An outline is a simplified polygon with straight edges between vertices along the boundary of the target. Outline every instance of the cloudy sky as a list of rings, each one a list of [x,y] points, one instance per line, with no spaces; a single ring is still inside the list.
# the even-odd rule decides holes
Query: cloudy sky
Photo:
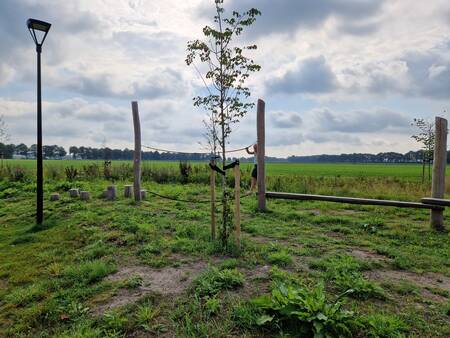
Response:
[[[247,9],[255,6],[263,12],[256,24],[243,34],[242,39],[256,43],[259,49],[251,55],[263,69],[251,79],[252,99],[263,98],[266,102],[268,155],[278,156],[352,152],[408,151],[417,147],[410,138],[412,130],[410,124],[414,117],[432,118],[437,115],[450,118],[450,2],[446,0],[224,0],[227,9]],[[190,151],[199,149],[202,141],[204,112],[192,106],[192,97],[202,91],[202,84],[195,70],[185,66],[186,41],[201,37],[203,26],[211,23],[210,15],[214,0],[0,0],[0,111],[7,123],[12,142],[35,143],[35,49],[25,25],[26,19],[32,17],[53,23],[43,49],[44,144],[131,147],[133,139],[130,100],[139,100],[144,144]],[[250,144],[256,139],[255,112],[250,112],[232,134],[231,147]]]

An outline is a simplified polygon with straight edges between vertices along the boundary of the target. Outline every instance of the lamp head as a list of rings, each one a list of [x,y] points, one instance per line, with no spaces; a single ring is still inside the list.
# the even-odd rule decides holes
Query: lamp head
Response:
[[[27,27],[36,45],[40,47],[43,43],[50,29],[51,25],[52,24],[39,20],[31,18],[27,20]]]

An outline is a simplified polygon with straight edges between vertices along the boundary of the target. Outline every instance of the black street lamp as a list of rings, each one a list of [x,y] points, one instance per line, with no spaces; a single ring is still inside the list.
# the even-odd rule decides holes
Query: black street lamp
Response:
[[[31,18],[27,20],[27,26],[36,45],[37,59],[37,203],[36,220],[37,224],[42,224],[43,220],[43,165],[42,142],[42,112],[41,89],[41,59],[42,45],[52,24]]]

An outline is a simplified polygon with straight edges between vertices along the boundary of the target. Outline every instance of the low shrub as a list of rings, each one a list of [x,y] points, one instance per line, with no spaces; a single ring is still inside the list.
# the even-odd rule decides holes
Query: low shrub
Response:
[[[72,166],[68,167],[66,167],[65,170],[66,179],[71,182],[72,181],[73,181],[77,178],[78,174],[78,169],[77,169]]]
[[[271,295],[264,295],[252,301],[258,308],[262,310],[263,314],[258,317],[257,324],[261,326],[268,326],[270,323],[270,328],[278,327],[293,333],[297,336],[306,337],[347,337],[352,336],[352,332],[357,323],[355,315],[352,311],[348,311],[343,308],[344,303],[341,299],[346,294],[352,292],[350,289],[333,301],[327,300],[323,283],[310,287],[303,285],[287,285],[283,283],[276,283],[271,292]]]

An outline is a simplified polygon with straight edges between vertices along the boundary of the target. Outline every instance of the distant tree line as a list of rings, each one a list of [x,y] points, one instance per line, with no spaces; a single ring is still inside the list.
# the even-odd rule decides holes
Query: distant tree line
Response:
[[[317,163],[338,163],[336,162],[345,163],[421,163],[424,159],[424,155],[422,150],[417,151],[410,151],[404,154],[393,152],[384,152],[376,154],[360,153],[333,155],[323,155],[301,156],[291,156],[287,158],[287,162],[300,163],[306,163],[310,162]],[[424,161],[433,160],[428,157],[427,156]],[[450,151],[448,153],[450,156]]]
[[[4,158],[9,159],[14,157],[14,155],[21,158],[35,158],[37,146],[34,144],[29,147],[22,143],[17,145],[0,143],[0,155]],[[43,154],[44,158],[61,158],[66,156],[67,152],[63,147],[56,145],[44,145],[43,148]]]
[[[291,156],[287,158],[266,157],[266,161],[271,162],[314,163],[422,163],[424,160],[424,154],[422,149],[417,151],[410,151],[404,154],[393,152],[386,152],[375,154],[358,153],[333,155]],[[71,146],[68,153],[62,146],[52,145],[43,146],[44,158],[49,159],[56,159],[65,158],[95,160],[133,160],[133,150],[129,149],[113,149],[106,147],[102,148],[82,147]],[[167,153],[155,151],[143,151],[142,156],[143,160],[177,160],[196,161],[209,160],[211,155],[202,153]],[[28,146],[22,143],[17,145],[0,143],[0,156],[6,159],[15,158],[35,158],[36,149],[36,145]],[[252,158],[242,158],[239,160],[246,161],[252,161]],[[450,162],[450,150],[447,157],[448,164]],[[425,156],[425,161],[431,161],[431,158]]]

